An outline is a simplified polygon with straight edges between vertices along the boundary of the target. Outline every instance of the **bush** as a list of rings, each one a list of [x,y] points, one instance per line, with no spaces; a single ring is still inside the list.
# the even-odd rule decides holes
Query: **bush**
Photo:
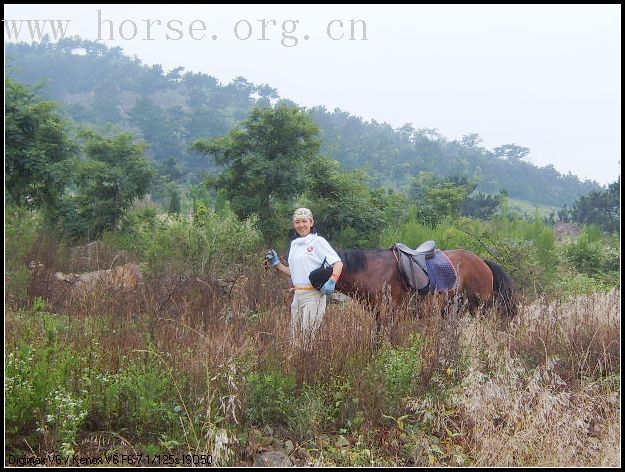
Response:
[[[390,413],[399,407],[400,400],[407,395],[410,391],[414,381],[421,370],[422,364],[421,353],[424,342],[419,336],[414,334],[410,336],[410,343],[408,347],[404,348],[391,348],[387,346],[379,351],[376,355],[373,364],[374,371],[373,374],[378,380],[383,396]]]
[[[287,375],[276,369],[266,372],[252,372],[247,376],[248,390],[246,412],[246,419],[249,424],[259,425],[270,423],[276,423],[287,424],[293,415],[294,408],[293,399],[295,388],[295,375]]]
[[[28,266],[28,256],[33,250],[35,243],[39,237],[42,219],[39,212],[23,208],[7,207],[5,211],[5,269],[6,291],[10,298],[21,300],[26,299],[28,286],[31,280],[31,273]],[[37,264],[38,260],[33,262]]]
[[[617,248],[610,244],[611,239],[604,237],[599,228],[595,226],[589,226],[584,228],[578,239],[566,247],[565,254],[567,260],[578,272],[591,276],[606,272],[619,271],[619,266],[618,261],[620,253]]]
[[[459,219],[449,218],[444,219],[437,226],[429,226],[417,221],[417,217],[414,214],[407,222],[400,226],[396,226],[392,225],[386,228],[381,238],[381,242],[385,247],[389,247],[395,243],[402,242],[410,247],[415,248],[425,241],[430,240],[436,241],[438,247],[444,250],[451,249],[461,248],[477,252],[480,248],[479,243],[472,234],[479,233],[483,226],[480,222],[464,218]]]
[[[69,329],[66,320],[55,315],[42,311],[33,313],[21,313],[25,323],[29,326],[33,317],[38,321],[25,332],[25,336],[6,355],[5,398],[5,420],[9,439],[22,434],[30,435],[36,432],[46,435],[61,443],[60,451],[66,456],[72,453],[78,431],[87,413],[87,404],[85,400],[87,392],[84,388],[87,382],[83,376],[86,360],[84,356],[59,342],[59,335]],[[45,305],[38,299],[34,310],[44,310]],[[78,391],[72,387],[77,385],[81,387]]]
[[[60,451],[63,458],[67,458],[75,454],[74,447],[76,444],[77,434],[87,414],[86,404],[86,400],[70,394],[65,388],[61,387],[51,393],[47,400],[47,409],[48,413],[45,419],[45,427],[51,427],[56,430],[58,437],[61,442]]]
[[[144,353],[146,357],[134,361],[122,372],[115,377],[115,381],[107,387],[119,395],[116,399],[112,398],[112,405],[105,407],[110,410],[104,417],[111,417],[110,413],[117,413],[124,426],[129,427],[143,437],[157,437],[179,431],[182,406],[178,405],[177,388],[174,384],[171,369],[163,365],[154,352],[149,351]],[[183,380],[182,376],[177,377]]]
[[[332,409],[328,404],[325,393],[318,385],[306,385],[301,393],[293,404],[292,409],[292,413],[288,419],[289,428],[300,437],[305,438],[312,438],[332,421]]]
[[[146,262],[148,271],[154,274],[173,273],[183,273],[208,274],[211,278],[226,273],[232,273],[232,265],[249,263],[257,257],[256,253],[261,243],[261,236],[255,225],[255,220],[251,219],[240,222],[232,212],[220,214],[201,204],[192,221],[183,215],[155,214],[151,212],[136,213],[125,219],[122,225],[122,232],[132,236],[134,242],[131,248]]]

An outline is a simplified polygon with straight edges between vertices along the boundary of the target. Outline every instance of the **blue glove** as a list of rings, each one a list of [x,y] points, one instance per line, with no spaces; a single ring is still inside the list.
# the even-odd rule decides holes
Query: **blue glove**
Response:
[[[275,250],[271,249],[267,251],[266,258],[274,267],[278,265],[280,262],[279,258]]]
[[[325,295],[329,295],[335,291],[336,281],[331,278],[323,285],[323,286],[321,290]]]

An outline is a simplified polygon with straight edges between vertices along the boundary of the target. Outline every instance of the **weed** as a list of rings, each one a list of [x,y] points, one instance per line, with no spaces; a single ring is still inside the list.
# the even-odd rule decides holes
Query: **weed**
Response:
[[[372,366],[374,370],[373,376],[378,378],[381,386],[384,398],[389,412],[395,411],[398,407],[401,400],[410,390],[417,375],[418,375],[422,365],[421,360],[421,352],[423,345],[423,339],[416,335],[410,335],[410,345],[406,348],[392,348],[388,345],[382,349],[377,353]]]
[[[295,377],[292,375],[286,375],[277,369],[274,369],[263,372],[253,372],[247,375],[248,389],[248,393],[246,413],[246,419],[249,424],[253,424],[260,425],[270,423],[275,423],[288,424],[288,421],[291,416],[294,409],[293,396],[295,389]]]

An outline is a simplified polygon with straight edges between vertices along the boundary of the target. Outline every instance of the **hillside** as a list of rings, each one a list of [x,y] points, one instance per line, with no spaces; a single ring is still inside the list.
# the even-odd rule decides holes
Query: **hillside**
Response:
[[[6,44],[8,76],[28,84],[43,84],[41,95],[61,103],[67,116],[78,123],[95,125],[102,131],[127,130],[144,139],[150,146],[149,154],[162,168],[177,169],[175,179],[197,182],[204,172],[215,170],[214,163],[189,151],[189,146],[197,139],[223,135],[247,116],[254,106],[268,106],[278,101],[289,102],[268,85],[254,85],[241,76],[225,86],[208,74],[185,72],[183,66],[167,72],[159,65],[149,67],[136,58],[127,57],[120,48],[110,48],[98,43],[76,39],[66,39],[58,43]],[[366,168],[374,178],[373,183],[397,189],[405,189],[419,172],[431,172],[439,176],[461,175],[479,180],[478,191],[495,194],[505,189],[510,197],[539,205],[558,207],[572,204],[579,195],[602,189],[596,182],[580,181],[574,174],[562,175],[551,166],[541,168],[522,160],[527,147],[505,144],[492,150],[481,147],[479,135],[472,134],[450,141],[433,129],[415,129],[409,124],[395,130],[387,123],[367,122],[345,111],[314,107],[308,111],[322,129],[323,152],[337,160],[347,169]]]

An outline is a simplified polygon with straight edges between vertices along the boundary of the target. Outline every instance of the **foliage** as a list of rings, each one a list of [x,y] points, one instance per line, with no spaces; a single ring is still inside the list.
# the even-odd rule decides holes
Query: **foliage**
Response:
[[[6,52],[15,67],[14,78],[30,85],[49,78],[49,84],[45,91],[47,97],[67,104],[66,113],[79,123],[102,125],[112,122],[116,128],[136,133],[152,146],[147,152],[159,163],[173,158],[184,175],[176,178],[192,180],[202,172],[215,170],[215,165],[190,150],[190,144],[197,140],[210,138],[228,133],[236,123],[246,118],[254,105],[266,108],[280,99],[275,89],[265,85],[254,85],[242,77],[234,78],[230,84],[222,84],[214,77],[202,73],[184,72],[180,66],[167,73],[160,65],[147,66],[137,59],[124,55],[120,47],[111,48],[93,41],[67,38],[54,43],[8,43]],[[394,130],[389,124],[373,120],[369,122],[340,109],[331,110],[318,106],[309,110],[309,114],[321,129],[323,138],[323,153],[337,159],[346,170],[366,168],[377,184],[396,189],[409,187],[411,178],[421,172],[431,172],[438,176],[461,175],[479,179],[478,190],[493,196],[506,189],[510,197],[560,207],[565,203],[569,205],[580,195],[602,189],[596,182],[582,181],[570,174],[562,175],[551,166],[539,168],[527,161],[528,148],[514,144],[504,144],[489,150],[481,146],[481,138],[476,134],[468,134],[459,140],[448,140],[435,129],[415,129],[410,123]]]
[[[566,246],[564,250],[566,259],[579,273],[591,276],[595,276],[599,274],[618,274],[620,270],[620,256],[619,243],[617,235],[609,236],[604,235],[598,227],[594,226],[588,226],[583,229],[581,234],[577,239]]]
[[[204,429],[202,423],[194,426],[181,405],[180,392],[186,389],[186,375],[174,376],[171,367],[163,363],[160,354],[148,343],[147,349],[133,353],[132,357],[124,359],[122,370],[112,371],[102,359],[104,345],[97,342],[91,343],[87,350],[78,350],[66,342],[73,329],[71,321],[66,317],[47,312],[45,302],[38,298],[32,309],[19,313],[19,319],[26,329],[14,347],[9,347],[6,356],[6,413],[7,435],[11,440],[26,435],[58,449],[64,459],[72,455],[79,442],[79,431],[95,426],[101,430],[129,429],[134,437],[171,447],[180,443],[173,439],[167,440],[163,438],[182,438],[184,428]],[[82,336],[104,329],[96,320],[86,319],[78,325]]]
[[[31,279],[30,263],[27,259],[40,235],[42,220],[40,212],[26,208],[9,205],[5,209],[5,283],[6,293],[10,294],[18,299],[25,299],[28,285]],[[38,265],[40,261],[32,261],[32,265]]]
[[[413,208],[404,224],[389,225],[383,233],[381,240],[382,246],[389,247],[397,242],[401,242],[411,247],[415,248],[425,241],[434,240],[440,249],[462,248],[476,252],[481,252],[480,242],[470,233],[482,229],[483,225],[479,222],[467,219],[456,220],[449,218],[442,221],[434,227],[424,223],[418,218],[418,209]]]
[[[588,295],[601,292],[608,292],[620,284],[620,272],[614,273],[604,273],[593,276],[580,273],[573,270],[563,270],[560,277],[556,282],[556,290],[560,293],[570,295],[578,295],[583,294]]]
[[[359,404],[359,400],[355,395],[355,387],[352,379],[339,376],[333,376],[328,384],[317,383],[304,385],[302,390],[293,401],[292,412],[288,422],[289,428],[303,438],[310,438],[329,428],[334,428],[344,433],[350,431],[357,432],[365,420]]]
[[[332,409],[326,398],[327,393],[321,386],[313,385],[306,385],[301,393],[297,396],[297,400],[293,402],[291,413],[288,418],[288,424],[290,429],[302,438],[310,438],[315,436],[318,432],[322,431],[331,424],[332,416]]]
[[[379,378],[379,383],[382,388],[382,394],[386,402],[387,411],[392,414],[397,408],[401,399],[409,393],[415,379],[418,376],[422,366],[421,353],[424,342],[418,335],[411,335],[409,342],[409,346],[405,348],[392,348],[388,345],[377,353],[372,366],[375,370],[373,374],[374,378]]]
[[[85,407],[86,400],[74,397],[62,387],[52,392],[47,400],[48,406],[47,413],[44,424],[44,428],[52,427],[58,430],[59,438],[61,442],[60,450],[63,458],[65,459],[75,454],[74,448],[77,443],[77,435],[82,423],[87,415],[87,411]]]
[[[431,226],[437,225],[443,218],[458,217],[461,213],[468,216],[474,216],[488,218],[502,202],[503,196],[491,196],[478,192],[475,196],[471,196],[477,185],[476,181],[469,180],[466,176],[451,176],[444,179],[439,178],[430,172],[420,172],[418,176],[413,179],[409,194],[415,201],[421,221]]]
[[[199,140],[193,145],[194,149],[202,153],[214,156],[217,164],[227,166],[216,179],[212,179],[208,184],[224,192],[238,216],[243,219],[255,214],[259,216],[258,225],[266,239],[273,241],[279,237],[281,231],[276,226],[275,221],[279,214],[279,205],[289,203],[305,189],[304,167],[306,162],[316,157],[319,148],[318,127],[300,108],[280,105],[273,108],[255,108],[244,122],[226,136],[209,140]]]
[[[487,220],[492,218],[505,199],[507,194],[503,191],[496,195],[489,195],[478,191],[478,192],[468,195],[464,201],[460,204],[460,211],[462,215]]]
[[[273,369],[262,372],[252,372],[247,376],[248,390],[248,402],[246,412],[246,421],[250,424],[260,425],[270,423],[278,423],[287,424],[292,415],[294,406],[293,397],[295,386],[295,377],[292,375],[285,375],[278,369]]]
[[[576,200],[570,212],[570,219],[581,224],[600,226],[604,231],[611,232],[619,231],[620,227],[620,175],[618,180],[608,186],[608,189],[604,191],[595,191],[583,196]]]
[[[493,149],[494,157],[501,158],[509,160],[519,160],[527,156],[530,152],[529,148],[524,147],[513,144],[506,144]]]
[[[53,434],[61,443],[61,451],[66,455],[70,454],[76,443],[76,434],[86,415],[86,391],[74,392],[71,386],[75,384],[87,384],[86,379],[81,376],[81,368],[84,364],[85,358],[59,342],[59,334],[68,328],[65,321],[58,316],[42,311],[46,306],[38,301],[33,308],[39,320],[43,333],[43,339],[35,341],[25,338],[9,350],[6,359],[6,408],[5,417],[9,436],[27,433],[35,424],[41,434]],[[30,313],[26,312],[23,316],[28,317]]]
[[[532,219],[523,219],[514,214],[501,213],[493,221],[491,227],[487,227],[478,237],[488,256],[504,266],[506,270],[518,286],[533,294],[552,291],[557,280],[559,260],[556,248],[556,242],[553,228],[546,223],[537,211]]]
[[[61,117],[56,104],[42,99],[32,88],[7,78],[5,82],[6,105],[5,110],[5,178],[6,190],[13,204],[18,206],[45,207],[54,207],[65,186],[66,176],[66,161],[76,154],[76,145],[69,136],[68,125]]]
[[[180,195],[176,188],[172,188],[170,192],[170,197],[168,209],[168,213],[173,214],[178,214],[181,212]]]
[[[143,197],[148,191],[153,173],[151,165],[144,156],[144,144],[136,143],[131,135],[123,133],[111,138],[105,138],[91,131],[84,131],[86,159],[74,160],[73,179],[76,192],[64,196],[58,210],[48,214],[49,221],[56,221],[73,239],[86,238],[90,240],[100,237],[105,231],[116,230],[119,220],[135,199]]]
[[[111,384],[107,386],[108,399],[103,416],[116,418],[128,425],[139,434],[148,438],[155,438],[173,433],[179,433],[181,410],[177,393],[177,388],[174,384],[172,369],[161,362],[152,350],[141,353],[139,359],[130,363],[127,369],[111,378]],[[111,397],[109,392],[117,392],[117,397]],[[179,376],[178,380],[185,380]]]
[[[146,263],[148,271],[154,274],[164,273],[183,274],[203,274],[211,277],[235,271],[237,264],[244,264],[256,257],[261,238],[252,218],[241,222],[232,212],[226,211],[220,214],[200,203],[191,222],[187,216],[179,214],[159,215],[150,209],[131,212],[121,221],[120,230],[124,247],[138,254]]]
[[[173,121],[177,118],[174,113],[168,113],[161,107],[157,105],[149,98],[145,97],[141,97],[136,102],[128,115],[131,121],[141,132],[143,139],[151,145],[149,152],[153,155],[155,162],[162,162],[165,167],[163,170],[176,178],[175,159],[183,153],[183,145],[178,127]]]
[[[380,346],[354,343],[354,338],[371,336],[375,329],[368,312],[357,304],[330,307],[320,334],[325,341],[304,354],[287,346],[288,320],[265,287],[262,269],[250,276],[251,284],[232,297],[232,303],[242,307],[253,292],[268,316],[253,320],[243,316],[231,321],[221,320],[208,326],[193,317],[193,308],[181,307],[179,319],[169,319],[158,298],[147,297],[140,312],[126,314],[113,310],[106,314],[91,309],[102,305],[98,294],[85,312],[50,313],[51,302],[39,296],[26,310],[7,309],[7,345],[5,351],[6,435],[8,452],[19,456],[34,450],[41,457],[48,454],[114,456],[131,449],[140,454],[209,454],[220,465],[246,465],[266,448],[284,449],[297,465],[398,465],[419,466],[612,464],[619,455],[603,456],[605,450],[619,449],[620,299],[619,291],[576,298],[568,302],[558,297],[525,304],[518,322],[503,327],[488,316],[440,318],[429,312],[417,320],[400,311]],[[511,222],[509,227],[519,234],[541,235],[543,227],[532,222]],[[589,228],[587,238],[616,246],[619,239],[607,239],[595,228]],[[476,234],[486,223],[468,220],[463,228]],[[116,303],[128,301],[122,293]]]
[[[393,192],[386,192],[381,189],[371,189],[369,185],[370,178],[364,171],[340,172],[340,162],[327,158],[320,158],[309,163],[308,173],[309,179],[309,188],[300,204],[311,208],[315,217],[315,225],[321,234],[336,246],[343,247],[376,247],[379,243],[379,235],[383,228],[391,222],[396,222],[401,211],[402,196]]]

